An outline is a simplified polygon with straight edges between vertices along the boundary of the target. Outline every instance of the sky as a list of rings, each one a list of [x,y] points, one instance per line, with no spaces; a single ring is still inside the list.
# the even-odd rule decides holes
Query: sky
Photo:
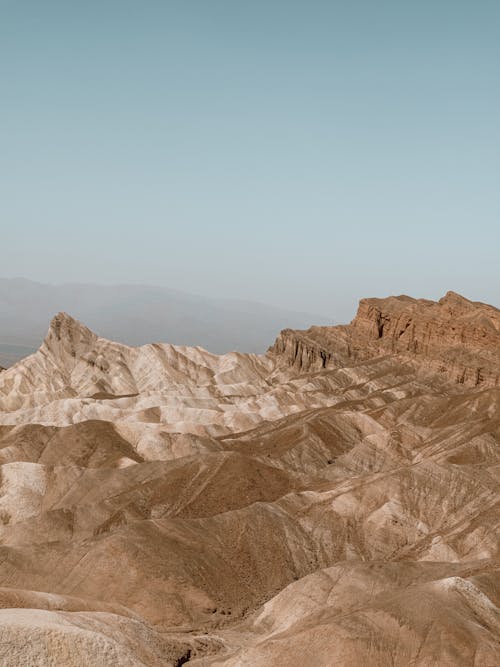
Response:
[[[0,275],[54,283],[73,282],[152,284],[208,296],[248,299],[328,316],[339,322],[351,319],[360,297],[404,294],[437,299],[449,289],[500,307],[500,3],[496,0],[347,1],[295,0],[85,0],[0,0]]]

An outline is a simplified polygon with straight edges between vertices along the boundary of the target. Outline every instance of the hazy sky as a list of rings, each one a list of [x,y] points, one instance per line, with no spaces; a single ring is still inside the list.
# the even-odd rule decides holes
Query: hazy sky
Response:
[[[1,255],[0,274],[53,282],[77,281],[150,283],[206,295],[246,298],[329,315],[339,321],[352,316],[358,297],[405,293],[434,298],[451,289],[500,306],[500,1],[396,0],[392,1],[164,0],[0,0],[0,167]]]

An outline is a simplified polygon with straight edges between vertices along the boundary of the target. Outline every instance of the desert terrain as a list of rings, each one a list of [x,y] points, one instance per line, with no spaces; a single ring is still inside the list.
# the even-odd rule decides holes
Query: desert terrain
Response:
[[[156,340],[192,346],[198,345],[218,354],[234,350],[263,353],[277,333],[283,327],[301,328],[312,324],[332,324],[331,320],[315,314],[303,313],[244,300],[207,298],[176,290],[146,285],[113,285],[85,283],[49,284],[36,282],[22,278],[8,279],[0,277],[0,366],[9,366],[36,351],[45,336],[50,318],[59,311],[66,311],[102,336],[130,345],[137,346]]]
[[[497,667],[500,663],[500,310],[450,292],[437,302],[405,296],[361,300],[355,319],[348,325],[282,331],[265,354],[213,354],[201,348],[158,343],[132,347],[102,338],[65,312],[55,315],[39,350],[0,373],[0,666],[69,666],[328,667],[332,666],[415,667]]]

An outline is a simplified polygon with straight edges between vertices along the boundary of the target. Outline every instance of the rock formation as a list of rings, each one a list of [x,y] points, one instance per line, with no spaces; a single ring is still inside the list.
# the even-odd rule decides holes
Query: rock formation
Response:
[[[399,297],[363,300],[351,325],[282,331],[267,355],[238,354],[214,355],[200,348],[158,344],[134,348],[104,340],[63,312],[54,318],[41,349],[0,374],[0,664],[263,666],[447,665],[492,667],[500,663],[500,310],[449,293],[438,302]]]
[[[286,330],[281,333],[271,350],[279,355],[284,355],[290,365],[299,370],[307,371],[344,365],[351,360],[371,358],[389,354],[403,355],[415,361],[420,368],[446,374],[453,381],[471,386],[498,386],[500,382],[500,359],[498,353],[500,342],[500,311],[492,306],[472,302],[453,292],[449,292],[438,302],[401,296],[382,299],[361,299],[356,317],[349,326],[317,327],[301,332]]]

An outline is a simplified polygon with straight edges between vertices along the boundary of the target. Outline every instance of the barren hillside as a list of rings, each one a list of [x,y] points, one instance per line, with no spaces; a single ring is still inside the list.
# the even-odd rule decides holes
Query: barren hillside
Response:
[[[444,666],[495,667],[500,661],[500,311],[450,292],[438,302],[401,297],[362,300],[351,325],[282,331],[266,355],[234,353],[217,356],[201,348],[159,344],[134,348],[103,339],[64,312],[55,316],[40,350],[0,373],[0,664],[177,666],[184,664],[225,667]]]

